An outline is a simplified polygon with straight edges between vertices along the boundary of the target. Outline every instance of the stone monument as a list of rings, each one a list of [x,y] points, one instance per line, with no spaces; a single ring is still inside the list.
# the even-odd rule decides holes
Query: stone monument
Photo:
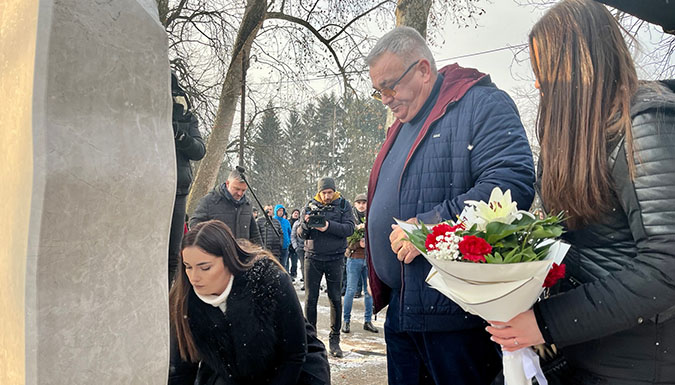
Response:
[[[155,0],[86,1],[82,0],[0,0],[0,90],[2,97],[0,117],[0,282],[0,384],[57,384],[166,384],[169,350],[167,267],[168,238],[175,188],[175,158],[170,119],[171,102],[166,33],[158,20]]]

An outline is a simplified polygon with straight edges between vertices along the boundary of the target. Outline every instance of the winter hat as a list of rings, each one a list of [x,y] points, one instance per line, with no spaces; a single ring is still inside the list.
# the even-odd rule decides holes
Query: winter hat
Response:
[[[363,202],[367,201],[367,197],[365,193],[361,193],[355,196],[354,202],[365,201]]]
[[[336,188],[335,183],[333,178],[329,177],[324,177],[320,178],[317,184],[318,193],[326,189],[331,189],[336,192]]]

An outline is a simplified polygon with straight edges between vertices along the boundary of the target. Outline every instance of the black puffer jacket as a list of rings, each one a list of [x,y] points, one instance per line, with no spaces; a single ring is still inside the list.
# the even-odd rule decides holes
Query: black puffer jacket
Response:
[[[205,154],[205,145],[198,129],[198,122],[195,116],[190,112],[184,113],[178,113],[174,106],[173,121],[175,136],[175,142],[177,169],[177,184],[176,195],[184,195],[188,194],[192,181],[192,170],[190,164],[190,160],[196,161],[202,159]]]
[[[225,184],[223,184],[211,190],[208,194],[201,198],[189,222],[190,227],[194,227],[197,223],[215,219],[224,222],[231,230],[236,238],[243,238],[258,245],[262,245],[260,234],[252,213],[252,206],[245,195],[239,201],[235,201],[227,190]]]
[[[642,86],[635,97],[631,112],[633,119],[632,129],[636,168],[635,178],[630,180],[623,138],[609,144],[611,153],[609,165],[615,186],[615,207],[603,218],[581,230],[568,232],[564,237],[573,245],[565,260],[568,273],[565,292],[538,303],[534,308],[540,328],[548,342],[553,342],[560,348],[573,367],[585,369],[610,384],[675,384],[675,232],[675,93],[660,83],[650,83]]]
[[[325,205],[318,200],[318,196],[311,200],[307,206],[302,211],[302,215],[310,213],[312,211],[311,207],[320,210],[328,223],[328,229],[324,232],[314,229],[310,229],[304,221],[300,225],[297,231],[300,238],[305,239],[305,257],[322,261],[330,261],[343,258],[347,247],[347,237],[354,233],[354,216],[352,213],[352,206],[336,192],[337,196],[333,201]]]
[[[188,313],[190,329],[202,362],[197,374],[195,365],[179,361],[179,354],[173,353],[169,381],[170,385],[216,384],[229,385],[283,384],[288,385],[302,384],[321,385],[330,383],[330,376],[325,347],[317,338],[313,327],[305,320],[300,304],[289,276],[270,260],[264,259],[256,262],[252,268],[235,278],[227,300],[225,314],[220,308],[204,303],[191,290],[188,302]]]
[[[261,245],[271,252],[278,259],[280,259],[282,242],[281,237],[283,237],[281,225],[278,220],[270,216],[270,222],[267,222],[264,214],[260,214],[256,222],[261,238]]]

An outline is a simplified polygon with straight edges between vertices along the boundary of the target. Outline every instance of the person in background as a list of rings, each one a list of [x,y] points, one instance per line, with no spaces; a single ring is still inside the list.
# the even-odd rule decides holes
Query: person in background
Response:
[[[367,194],[361,193],[356,196],[354,201],[353,214],[355,219],[356,227],[355,229],[364,233],[364,243],[365,241],[365,226],[367,203]],[[365,278],[359,277],[358,283],[355,294],[354,293],[354,298],[361,298],[363,294],[364,290],[364,283],[366,282],[368,274],[367,267],[367,263],[365,266]]]
[[[348,247],[345,254],[347,255],[347,287],[344,301],[342,333],[350,333],[352,304],[357,290],[358,283],[362,280],[365,291],[365,308],[363,329],[370,332],[378,333],[378,329],[373,325],[371,321],[373,310],[372,298],[367,289],[367,272],[366,261],[364,223],[366,207],[366,194],[358,194],[354,200],[354,204],[356,215],[360,217],[357,220],[356,230],[353,235],[349,237]]]
[[[258,246],[244,240],[237,241],[229,228],[219,220],[198,223],[183,239],[181,262],[176,281],[170,292],[170,321],[174,340],[169,379],[169,385],[230,384],[252,385],[259,384],[330,384],[330,372],[324,345],[318,340],[314,329],[303,316],[301,307],[289,277],[274,258]]]
[[[177,176],[176,193],[170,230],[168,265],[168,274],[169,286],[171,285],[177,267],[178,255],[184,229],[187,197],[193,180],[190,162],[199,160],[204,157],[206,148],[198,128],[198,120],[192,112],[187,95],[180,85],[176,74],[171,72],[171,87],[173,103],[172,112],[172,121],[176,158]]]
[[[543,205],[549,213],[565,212],[567,229],[562,238],[572,246],[564,259],[567,275],[550,296],[506,323],[495,322],[488,330],[505,351],[513,351],[545,342],[555,344],[568,364],[556,376],[562,384],[603,384],[626,385],[675,383],[675,277],[675,114],[675,81],[638,82],[636,70],[617,21],[603,5],[589,0],[564,0],[549,9],[535,25],[529,36],[530,58],[540,95],[537,130],[541,150],[538,186]]]
[[[200,199],[190,221],[190,228],[194,227],[198,223],[214,219],[220,220],[228,226],[233,232],[236,238],[243,238],[261,246],[262,242],[259,230],[252,213],[252,207],[245,194],[248,187],[239,171],[235,170],[231,171],[225,183],[215,188],[206,195]]]
[[[304,276],[299,280],[304,283],[301,285],[300,290],[305,291],[304,274],[304,268],[305,254],[304,250],[305,240],[298,236],[298,229],[303,220],[297,220],[292,224],[291,239],[292,245],[297,256],[300,266],[300,270]]]
[[[306,291],[305,298],[305,310],[308,321],[315,326],[317,322],[317,305],[321,280],[325,274],[330,305],[330,314],[331,330],[329,336],[329,353],[338,358],[343,356],[340,344],[340,335],[342,308],[340,291],[341,286],[344,255],[347,245],[347,239],[354,231],[354,221],[349,202],[341,196],[340,192],[336,191],[335,181],[329,177],[322,177],[317,184],[317,193],[303,210],[303,219],[297,231],[300,238],[305,239],[305,270],[304,274]],[[315,218],[319,223],[313,222]]]
[[[289,247],[291,243],[290,236],[291,230],[291,226],[289,222],[285,217],[286,215],[286,211],[284,206],[280,204],[277,204],[274,209],[274,219],[280,222],[281,228],[281,233],[282,239],[281,248],[280,261],[283,267],[289,272]],[[296,279],[291,275],[292,280]]]
[[[293,234],[291,230],[291,243],[289,246],[289,264],[290,268],[289,272],[294,281],[297,277],[298,265],[298,255],[295,249],[295,247],[292,241]],[[299,219],[300,213],[300,209],[294,209],[291,213],[291,217],[289,220],[291,228],[292,229],[295,222]]]
[[[261,233],[262,246],[272,253],[281,263],[282,230],[280,222],[273,217],[273,207],[269,205],[264,207],[264,210],[267,216],[261,215],[257,218],[256,222],[260,235]]]
[[[453,63],[437,71],[435,61],[423,37],[414,28],[397,27],[378,40],[366,59],[374,89],[373,96],[391,109],[396,121],[387,131],[387,137],[375,161],[368,184],[368,211],[366,223],[366,241],[370,280],[375,312],[388,305],[385,327],[389,384],[415,384],[419,383],[489,385],[502,368],[498,347],[490,341],[483,319],[467,313],[424,281],[432,267],[408,240],[401,228],[394,223],[394,217],[413,223],[433,224],[457,218],[468,200],[487,201],[494,187],[509,191],[520,209],[529,209],[533,198],[535,174],[531,150],[515,104],[507,94],[497,88],[488,75]]]

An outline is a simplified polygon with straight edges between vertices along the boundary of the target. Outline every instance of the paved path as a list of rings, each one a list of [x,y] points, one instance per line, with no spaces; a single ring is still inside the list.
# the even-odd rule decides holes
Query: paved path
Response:
[[[351,319],[351,333],[347,334],[341,333],[341,347],[344,353],[344,358],[335,358],[328,355],[331,368],[331,379],[333,385],[387,385],[386,364],[386,352],[383,327],[384,317],[384,311],[378,315],[377,320],[373,320],[373,324],[379,329],[379,333],[374,333],[363,330],[364,299],[360,298],[354,300]],[[318,318],[317,324],[319,337],[328,348],[328,336],[330,328],[330,309],[327,294],[322,292],[320,296],[317,312]],[[299,290],[301,283],[295,282],[296,291],[304,309],[304,291]]]

